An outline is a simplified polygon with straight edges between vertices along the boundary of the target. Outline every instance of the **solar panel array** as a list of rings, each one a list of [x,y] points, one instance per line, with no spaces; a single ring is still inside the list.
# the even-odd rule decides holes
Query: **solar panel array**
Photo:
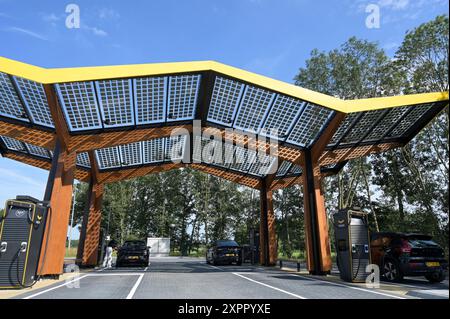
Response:
[[[299,118],[292,131],[287,139],[288,142],[305,147],[309,147],[314,140],[325,127],[334,112],[326,108],[309,103],[308,103]]]
[[[295,123],[295,121],[298,116],[303,109],[306,103],[300,100],[296,99],[286,96],[282,95],[278,95],[263,127],[263,129],[267,132],[266,135],[277,138],[281,139],[285,139]]]
[[[90,160],[87,152],[77,153],[77,160],[76,158],[77,165],[87,168],[89,168],[91,167],[90,162]]]
[[[165,138],[158,138],[147,141],[143,141],[142,143],[143,151],[143,162],[146,163],[155,163],[164,161],[165,155],[164,157],[165,143]]]
[[[409,130],[423,118],[430,110],[435,105],[431,104],[419,104],[386,109],[377,110],[362,112],[356,112],[347,114],[344,120],[334,134],[328,147],[330,148],[343,147],[351,147],[363,143],[378,143],[384,141],[389,141],[395,139],[399,139],[406,136]]]
[[[272,170],[276,170],[277,158],[268,154],[251,149],[246,148],[242,146],[204,137],[196,136],[194,142],[192,158],[195,163],[205,163],[214,166],[239,172],[239,173],[255,175],[260,177],[274,173]]]
[[[207,116],[208,121],[228,126],[232,125],[242,95],[244,90],[244,84],[233,80],[217,76],[215,82]]]
[[[3,143],[8,150],[17,152],[22,153],[26,155],[31,155],[45,159],[50,160],[53,158],[53,151],[47,149],[40,146],[35,145],[28,143],[23,142],[16,139],[5,136],[0,136],[0,138]],[[90,168],[90,162],[89,157],[87,152],[77,153],[76,164],[79,166],[86,168]]]
[[[137,124],[143,124],[160,123],[165,121],[166,115],[167,89],[167,77],[148,77],[144,78],[138,78],[133,80],[134,93],[135,99],[135,104],[136,120]]]
[[[302,148],[309,147],[326,125],[334,112],[324,107],[308,103],[302,100],[261,88],[223,77],[217,76],[215,80],[208,111],[207,121],[228,127],[232,127],[241,130],[245,133],[255,133],[274,138],[280,141],[284,141]]]
[[[255,133],[259,132],[261,124],[264,119],[275,96],[275,93],[259,88],[251,86],[246,86],[243,98],[238,111],[236,118],[234,127],[243,130]]]
[[[27,113],[26,112],[15,89],[10,77],[6,74],[0,72],[0,114],[7,117],[17,119],[22,121],[29,122]]]
[[[131,127],[136,125],[193,120],[198,103],[201,79],[201,74],[182,74],[175,75],[64,83],[55,84],[58,97],[71,132],[108,128]],[[258,133],[301,148],[308,148],[324,130],[335,112],[330,109],[220,75],[215,75],[206,121],[226,127],[231,127],[242,130],[246,133]],[[394,109],[349,113],[332,138],[328,147],[347,146],[361,142],[378,142],[402,137],[424,116],[433,105],[425,104],[392,108]],[[54,125],[42,84],[0,72],[0,116],[7,117],[48,127],[53,129]],[[122,156],[127,157],[127,149]],[[137,162],[143,162],[143,157]],[[128,157],[127,162],[132,162]]]
[[[47,127],[54,128],[54,124],[51,115],[43,85],[39,83],[22,78],[18,77],[14,77],[14,81],[19,92],[25,105],[28,109],[32,118],[33,122]]]
[[[97,97],[100,106],[103,122],[105,128],[127,126],[134,125],[134,112],[132,91],[131,86],[131,80],[118,79],[120,80],[111,80],[97,81],[95,82]]]
[[[71,132],[128,127],[150,124],[193,120],[198,106],[202,74],[180,74],[174,75],[64,83],[55,84],[58,99]],[[325,129],[336,112],[328,108],[221,75],[216,74],[213,83],[209,105],[203,105],[207,110],[207,122],[242,130],[246,133],[253,133],[276,138],[287,146],[309,148]],[[352,147],[361,143],[372,144],[402,138],[411,133],[413,128],[430,114],[430,110],[435,104],[414,105],[347,114],[331,140],[328,148],[343,147]],[[277,178],[302,174],[301,167],[285,160],[278,166],[275,158],[238,145],[224,144],[205,138],[197,138],[199,143],[194,143],[193,159],[213,166],[261,177],[273,172],[271,168],[276,167]],[[54,125],[43,85],[29,80],[0,72],[0,116],[47,127],[53,129]],[[101,170],[114,169],[183,159],[188,137],[183,136],[160,138],[96,150],[95,155]],[[52,155],[51,151],[7,137],[2,136],[2,143],[10,150],[49,159]],[[77,165],[88,168],[90,164],[88,153],[77,154]]]
[[[101,170],[118,168],[122,168],[139,165],[154,163],[161,163],[165,161],[174,161],[183,159],[186,143],[186,135],[181,135],[162,138],[158,138],[150,140],[138,142],[95,150],[97,161]]]
[[[169,86],[168,109],[167,121],[193,120],[195,111],[200,83],[201,75],[181,75],[177,76],[171,76],[169,79]]]
[[[66,117],[66,120],[71,131],[76,131],[102,128],[102,125],[93,82],[73,82],[71,83],[66,83],[56,84],[56,88],[59,97],[60,103]]]

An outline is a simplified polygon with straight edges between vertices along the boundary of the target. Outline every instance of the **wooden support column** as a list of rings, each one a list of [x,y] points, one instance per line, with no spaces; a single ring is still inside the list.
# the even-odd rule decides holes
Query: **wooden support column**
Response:
[[[272,191],[268,187],[267,182],[265,179],[261,182],[260,197],[260,205],[261,209],[260,222],[260,264],[267,266],[271,266],[276,264],[277,256],[276,229],[275,221],[275,217],[273,208]]]
[[[98,250],[100,237],[101,215],[101,209],[103,193],[103,184],[94,183],[90,185],[89,204],[88,212],[83,221],[83,227],[85,223],[83,245],[78,247],[77,258],[80,252],[81,261],[81,265],[86,267],[95,266],[98,264]]]
[[[304,212],[305,232],[307,256],[307,265],[308,269],[311,274],[322,275],[329,273],[332,267],[331,255],[328,228],[328,224],[323,193],[321,187],[321,180],[320,167],[317,162],[313,162],[309,151],[305,151],[305,164],[303,174],[304,206]]]
[[[90,183],[88,193],[88,203],[87,208],[83,217],[82,227],[80,235],[80,240],[77,253],[77,264],[86,267],[96,266],[99,262],[98,257],[98,249],[100,238],[102,197],[103,199],[104,184],[98,181],[98,170],[95,158],[94,152],[90,150],[89,155],[91,166]]]
[[[76,154],[67,152],[65,147],[57,140],[54,155],[45,193],[44,200],[49,201],[50,205],[49,213],[47,219],[41,251],[37,275],[58,275],[63,273],[63,265],[64,261],[66,240],[70,214],[72,194],[73,183],[76,161]]]
[[[304,152],[303,172],[304,212],[305,234],[307,258],[307,266],[310,273],[317,275],[324,275],[331,271],[332,266],[327,217],[323,193],[321,187],[321,182],[322,176],[320,170],[319,159],[335,133],[347,115],[345,113],[337,112],[312,147]]]

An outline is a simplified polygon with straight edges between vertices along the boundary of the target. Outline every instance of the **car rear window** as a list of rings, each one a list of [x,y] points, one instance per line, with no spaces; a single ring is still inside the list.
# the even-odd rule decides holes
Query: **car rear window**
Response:
[[[217,241],[217,246],[226,247],[240,246],[237,243],[237,242],[229,240],[228,241],[222,240],[224,241]]]
[[[414,239],[408,238],[408,241],[413,248],[419,248],[434,247],[438,247],[438,244],[431,240],[418,239]]]
[[[131,241],[129,242],[125,242],[123,246],[124,248],[131,249],[145,249],[146,247],[146,246],[145,242],[141,241]]]

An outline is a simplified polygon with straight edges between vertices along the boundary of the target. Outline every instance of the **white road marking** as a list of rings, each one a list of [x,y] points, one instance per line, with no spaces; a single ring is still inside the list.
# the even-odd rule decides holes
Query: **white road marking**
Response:
[[[32,295],[28,296],[22,299],[30,299],[40,295],[51,291],[62,287],[68,285],[72,283],[80,280],[88,276],[89,275],[86,275],[78,277],[71,279],[73,280],[68,281],[63,284],[50,288]]]
[[[144,276],[144,274],[141,274],[131,290],[126,298],[127,299],[132,299],[136,291]]]
[[[299,299],[308,299],[306,298],[301,296],[287,291],[270,285],[260,282],[244,276],[241,274],[233,272],[232,274],[238,276],[247,280],[261,285],[275,290],[286,294],[290,295]]]
[[[125,272],[121,273],[91,273],[86,276],[93,277],[99,277],[116,276],[136,276],[145,275],[141,272],[142,273],[135,272],[137,273],[130,273]]]
[[[329,284],[337,286],[344,287],[356,290],[363,291],[371,293],[385,296],[398,299],[408,299],[403,297],[389,294],[376,291],[368,289],[361,288],[349,285],[337,283],[330,281],[307,277],[302,275],[292,274],[289,275],[294,276],[295,276],[303,278],[309,280],[316,281],[325,282]]]
[[[217,269],[221,271],[225,271],[224,270],[216,266],[211,265],[207,265],[215,269]]]
[[[149,266],[145,267],[144,272],[146,272],[147,271],[149,267],[147,267]]]

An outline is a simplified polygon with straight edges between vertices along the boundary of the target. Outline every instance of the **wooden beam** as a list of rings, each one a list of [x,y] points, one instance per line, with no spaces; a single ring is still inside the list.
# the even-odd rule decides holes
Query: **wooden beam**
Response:
[[[393,148],[402,147],[403,145],[399,143],[380,143],[382,144],[361,146],[354,148],[340,148],[332,150],[328,150],[324,152],[319,159],[320,166],[335,164],[352,159],[358,158],[370,155],[370,154],[381,153]]]
[[[53,120],[57,136],[61,143],[63,149],[70,151],[70,136],[68,127],[63,114],[62,109],[59,103],[55,90],[54,85],[50,84],[44,84],[43,86],[52,119]]]
[[[327,126],[324,131],[314,144],[311,149],[311,157],[314,162],[316,162],[322,154],[327,146],[330,142],[341,124],[345,120],[346,114],[340,112],[336,112],[335,116],[333,118]]]
[[[289,177],[285,177],[273,180],[273,181],[270,186],[270,188],[272,191],[285,188],[290,187],[294,185],[302,185],[303,183],[303,177],[301,176],[293,176]]]
[[[77,251],[77,264],[81,266],[95,266],[97,263],[97,250],[99,242],[101,217],[101,210],[104,185],[98,182],[99,172],[98,165],[96,160],[94,151],[89,151],[88,154],[90,162],[91,168],[87,202],[86,209],[83,215],[82,225],[81,227],[79,243]]]
[[[75,169],[76,153],[69,153],[58,141],[55,150],[44,199],[50,202],[50,207],[45,229],[43,243],[40,255],[38,270],[38,275],[59,275],[63,273],[63,267],[65,252],[65,247],[70,214],[73,182]]]
[[[47,130],[43,130],[29,125],[25,123],[22,124],[14,123],[7,121],[0,117],[0,135],[10,137],[21,141],[27,143],[53,150],[52,149],[55,147],[56,136],[54,132]]]
[[[209,174],[222,178],[241,185],[256,189],[260,189],[261,182],[259,178],[249,176],[245,176],[245,175],[237,172],[224,170],[224,169],[214,167],[204,164],[192,164],[188,166],[190,167],[203,172]]]
[[[281,160],[286,160],[292,162],[296,164],[302,164],[302,152],[301,150],[273,143],[265,142],[263,139],[259,140],[247,135],[242,132],[236,131],[230,132],[226,135],[225,129],[221,129],[214,127],[206,127],[202,129],[204,134],[210,134],[212,135],[216,132],[220,132],[223,141],[228,143],[233,144],[244,147],[248,147],[250,149],[263,151],[267,154],[273,154],[271,155],[276,156]]]
[[[82,266],[96,266],[98,263],[98,249],[100,238],[101,219],[102,215],[101,211],[104,185],[96,182],[92,177],[89,189],[90,192],[88,196],[88,205],[87,212],[83,218],[82,233],[80,233],[80,241],[77,254],[78,263]]]
[[[276,224],[275,216],[274,212],[273,205],[272,191],[268,189],[267,185],[264,179],[261,184],[260,195],[260,264],[267,266],[272,266],[276,264],[277,258]]]
[[[143,128],[114,131],[100,132],[85,134],[72,135],[70,142],[70,149],[79,152],[83,152],[92,150],[121,145],[142,141],[149,140],[156,138],[168,137],[176,130],[192,132],[192,124],[187,124],[185,125],[179,125],[159,127]]]

